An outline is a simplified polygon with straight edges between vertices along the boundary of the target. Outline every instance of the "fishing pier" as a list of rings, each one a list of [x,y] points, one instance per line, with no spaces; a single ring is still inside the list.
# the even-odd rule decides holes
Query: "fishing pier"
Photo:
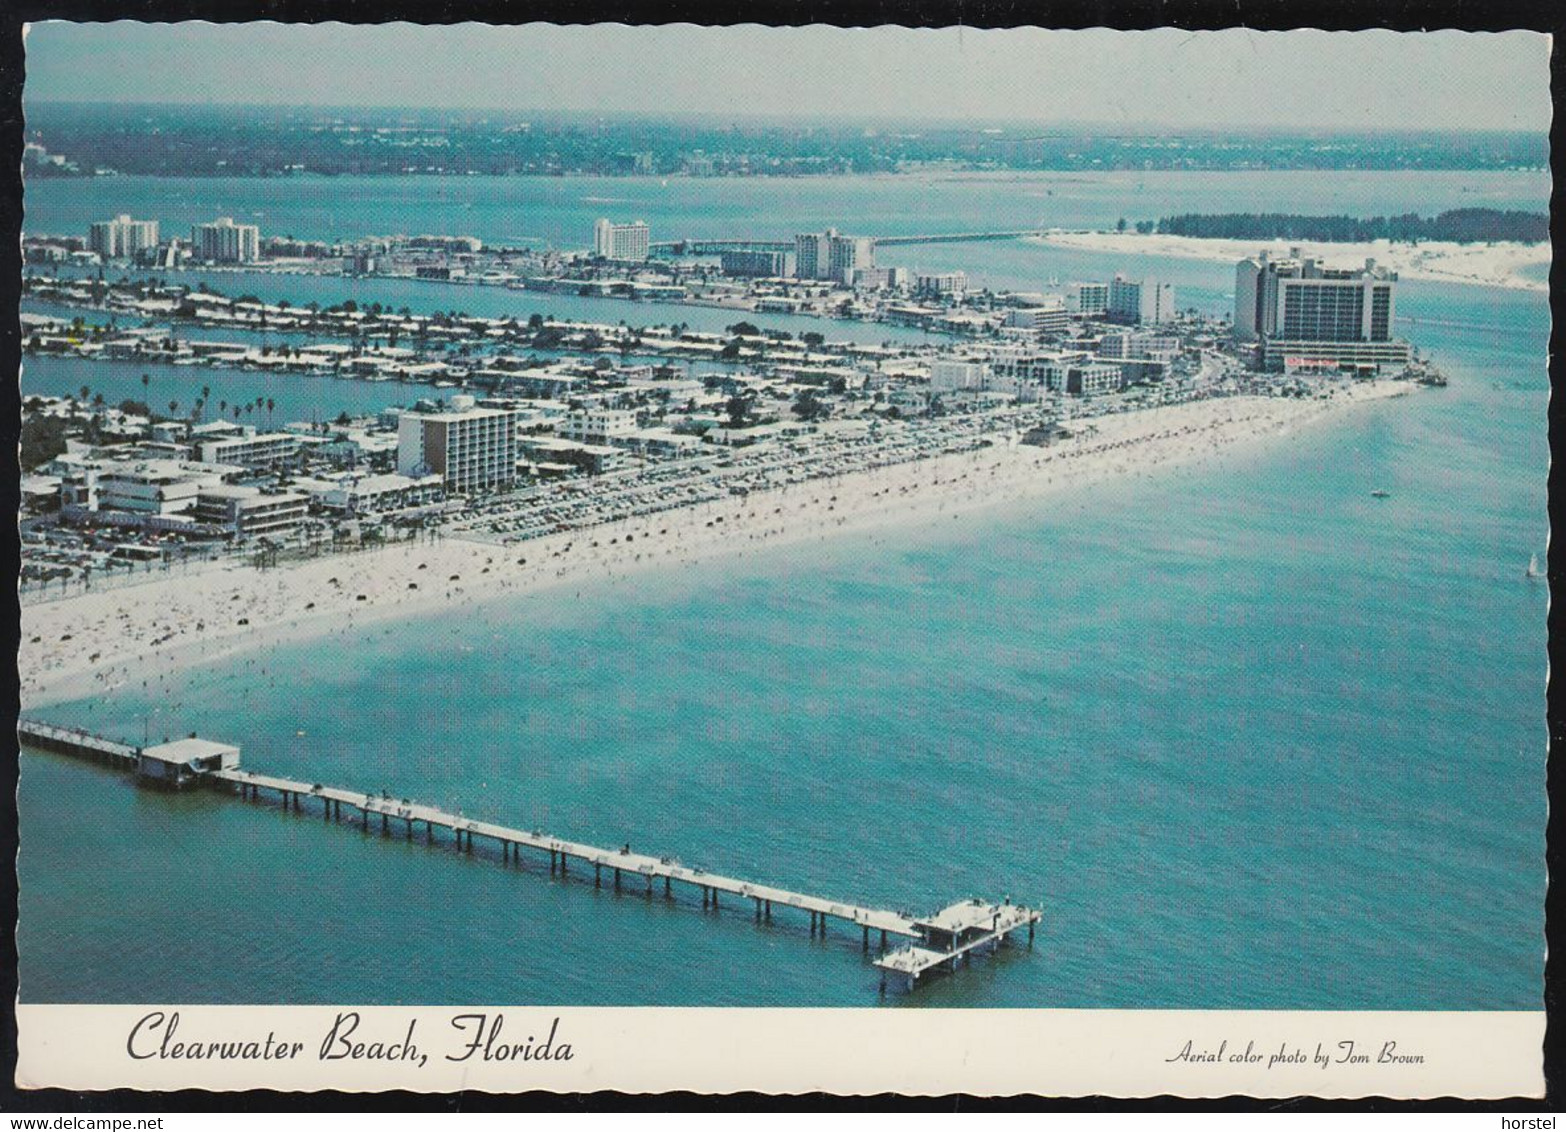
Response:
[[[674,900],[677,892],[700,891],[703,910],[718,912],[726,903],[751,912],[757,923],[771,923],[775,913],[807,914],[811,938],[826,938],[830,925],[859,934],[863,953],[874,951],[884,993],[890,977],[911,992],[923,975],[951,971],[1006,944],[1011,934],[1025,931],[1030,950],[1041,912],[1009,902],[960,901],[925,919],[718,874],[680,863],[676,858],[601,847],[557,837],[540,830],[526,830],[480,821],[408,800],[240,769],[238,748],[194,736],[154,746],[135,747],[79,730],[24,720],[17,725],[22,744],[90,759],[134,774],[141,783],[168,788],[203,786],[249,801],[273,803],[288,814],[318,813],[324,822],[349,825],[364,834],[442,845],[471,856],[477,844],[506,867],[523,867],[525,853],[541,863],[546,856],[551,876],[590,878],[594,886]]]

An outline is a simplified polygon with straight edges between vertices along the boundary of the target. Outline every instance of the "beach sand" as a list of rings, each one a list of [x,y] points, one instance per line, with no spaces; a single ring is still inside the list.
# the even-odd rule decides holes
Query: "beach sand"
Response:
[[[1307,256],[1314,256],[1331,266],[1360,266],[1368,257],[1404,278],[1461,283],[1548,292],[1547,280],[1524,277],[1521,270],[1551,262],[1550,244],[1425,242],[1415,245],[1377,241],[1369,243],[1311,243],[1304,241],[1261,241],[1197,238],[1128,232],[1062,232],[1031,238],[1038,242],[1084,251],[1141,256],[1158,256],[1233,263],[1264,250],[1276,257],[1286,257],[1295,245]]]
[[[1048,496],[1073,494],[1094,481],[1152,474],[1159,469],[1208,459],[1224,451],[1272,441],[1300,426],[1414,388],[1405,382],[1344,387],[1330,400],[1235,397],[1094,418],[1096,432],[1046,447],[1011,445],[910,463],[503,546],[454,536],[317,559],[262,571],[239,563],[189,574],[176,571],[143,583],[24,605],[19,662],[23,708],[107,692],[128,683],[160,682],[179,670],[288,638],[336,635],[378,621],[445,609],[466,617],[487,600],[836,537],[844,531],[925,522]]]

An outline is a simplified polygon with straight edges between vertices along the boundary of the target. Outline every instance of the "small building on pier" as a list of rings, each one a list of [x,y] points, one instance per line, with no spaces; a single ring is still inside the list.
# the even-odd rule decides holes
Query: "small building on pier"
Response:
[[[1028,947],[1032,946],[1034,926],[1042,918],[1039,912],[1010,902],[1009,898],[999,905],[975,899],[953,904],[932,916],[910,922],[921,942],[882,956],[874,962],[882,971],[882,991],[886,989],[886,975],[900,975],[911,992],[920,977],[932,971],[954,971],[959,961],[970,962],[974,953],[999,948],[1012,932],[1025,928],[1028,934]]]
[[[932,916],[914,921],[914,925],[929,947],[947,951],[955,950],[978,937],[995,934],[1000,928],[1013,926],[1017,909],[1008,902],[997,905],[974,899],[953,904]]]
[[[189,785],[208,772],[237,769],[240,763],[240,751],[238,747],[190,736],[186,738],[142,749],[137,760],[137,777],[148,784],[179,788]]]

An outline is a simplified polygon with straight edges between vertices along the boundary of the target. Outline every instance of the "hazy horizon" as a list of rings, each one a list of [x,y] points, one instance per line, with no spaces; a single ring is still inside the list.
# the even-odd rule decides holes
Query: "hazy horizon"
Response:
[[[1548,36],[1539,33],[1250,31],[973,29],[705,27],[416,25],[149,24],[121,21],[108,24],[41,23],[28,26],[26,102],[292,109],[705,118],[799,124],[1036,125],[1135,132],[1302,131],[1413,133],[1547,130],[1551,115]]]
[[[566,121],[595,118],[606,121],[625,122],[719,124],[725,122],[780,128],[792,126],[807,129],[839,127],[911,128],[922,127],[938,131],[995,126],[1008,131],[1028,128],[1031,136],[1070,136],[1090,130],[1107,138],[1158,136],[1345,136],[1371,133],[1388,136],[1490,134],[1533,134],[1539,131],[1507,127],[1471,126],[1433,126],[1367,129],[1326,125],[1296,126],[1287,124],[1249,127],[1192,124],[1175,126],[1153,122],[988,117],[974,120],[856,115],[843,113],[802,116],[773,113],[564,109],[539,106],[506,107],[502,106],[433,107],[408,104],[223,102],[219,103],[30,98],[25,102],[36,107],[115,108],[126,110],[180,110],[197,109],[238,112],[248,110],[326,114],[492,116],[528,117]]]

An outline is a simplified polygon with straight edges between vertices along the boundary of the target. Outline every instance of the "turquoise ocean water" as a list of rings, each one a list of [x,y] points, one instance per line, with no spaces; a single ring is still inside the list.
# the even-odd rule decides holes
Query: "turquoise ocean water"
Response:
[[[988,1006],[1528,1009],[1543,989],[1545,586],[1523,577],[1530,553],[1544,554],[1548,304],[1541,294],[1407,282],[1398,295],[1404,328],[1449,371],[1453,384],[1313,426],[1261,451],[1060,500],[616,582],[490,602],[473,611],[273,647],[41,714],[125,737],[196,730],[237,740],[254,766],[439,802],[478,816],[679,856],[713,870],[919,911],[956,896],[1009,894],[1046,910],[1037,945],[932,984],[890,1006]],[[152,795],[101,769],[28,751],[21,780],[21,999],[31,1002],[95,1001],[872,1005],[878,982],[847,931],[811,942],[804,923],[773,923],[554,880],[537,862],[520,871],[215,797]],[[1438,210],[1471,197],[1542,208],[1544,187],[1529,178],[1432,177],[1339,179],[1292,176],[1174,179],[1147,213],[1244,207],[1268,193],[1325,211]],[[1006,245],[939,249],[1002,277],[1094,276],[1135,264]],[[29,225],[55,231],[78,209],[143,212],[101,184],[51,182],[29,196]],[[1223,310],[1233,277],[1224,266],[1177,261],[1147,267],[1175,280],[1182,302]],[[809,182],[790,229],[871,208],[856,183]],[[469,229],[435,223],[448,197],[408,224],[367,193],[362,231]],[[276,210],[291,181],[226,185],[232,214]],[[990,191],[940,221],[986,223]],[[1092,223],[1113,196],[1107,188],[1062,224]],[[694,216],[710,183],[679,182]],[[221,182],[199,184],[203,210],[224,196]]]

